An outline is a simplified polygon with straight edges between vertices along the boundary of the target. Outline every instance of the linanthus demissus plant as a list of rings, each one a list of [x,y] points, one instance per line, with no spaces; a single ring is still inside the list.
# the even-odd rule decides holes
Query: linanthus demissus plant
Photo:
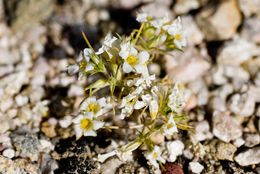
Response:
[[[146,13],[139,13],[136,20],[141,23],[140,28],[132,32],[130,36],[124,38],[117,34],[117,38],[108,33],[105,38],[102,47],[96,52],[92,47],[84,33],[82,33],[85,40],[89,48],[84,49],[76,60],[76,64],[69,66],[67,71],[71,74],[78,73],[79,79],[89,76],[98,75],[99,79],[87,87],[88,96],[81,104],[79,113],[73,121],[77,139],[83,136],[96,136],[97,129],[135,129],[138,138],[123,145],[106,154],[99,154],[96,159],[101,162],[112,156],[116,155],[122,160],[127,161],[130,153],[138,148],[142,145],[146,146],[145,156],[155,168],[159,168],[159,164],[165,163],[165,159],[161,155],[161,150],[159,146],[153,144],[150,137],[153,133],[159,132],[165,135],[171,135],[178,132],[178,129],[189,129],[185,115],[181,112],[185,105],[185,87],[178,82],[173,83],[166,78],[162,79],[157,78],[149,73],[147,65],[157,59],[161,55],[169,54],[169,51],[176,50],[182,51],[182,49],[186,44],[185,32],[183,30],[180,17],[172,21],[166,14],[163,18],[158,18]],[[112,125],[101,120],[102,118],[111,116],[127,120],[132,117],[136,117],[131,122],[135,121],[135,125],[121,127]],[[109,96],[97,99],[94,93],[103,88],[107,88],[111,91]],[[122,114],[114,114],[119,110]]]

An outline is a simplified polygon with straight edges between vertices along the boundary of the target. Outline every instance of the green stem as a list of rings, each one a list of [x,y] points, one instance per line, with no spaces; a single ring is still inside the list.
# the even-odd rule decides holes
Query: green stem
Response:
[[[135,45],[141,33],[144,26],[144,24],[143,22],[138,32],[136,37],[133,42],[133,47]]]

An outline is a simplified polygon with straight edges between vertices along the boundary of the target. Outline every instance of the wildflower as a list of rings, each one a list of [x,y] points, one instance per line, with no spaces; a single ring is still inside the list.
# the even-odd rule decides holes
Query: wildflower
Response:
[[[114,42],[118,39],[116,37],[112,37],[111,33],[109,32],[106,36],[104,40],[104,42],[101,48],[95,53],[98,55],[103,54],[101,53],[106,52],[109,56],[109,58],[112,58],[112,54],[108,51],[112,48]]]
[[[159,146],[154,146],[154,148],[152,152],[148,153],[145,154],[147,160],[149,160],[149,161],[154,167],[158,169],[159,167],[158,163],[156,162],[159,161],[163,163],[165,163],[165,158],[164,160],[161,156],[161,151]]]
[[[128,43],[121,44],[121,49],[119,53],[119,54],[124,60],[123,67],[123,71],[127,73],[134,71],[137,73],[145,73],[145,72],[147,68],[146,63],[150,57],[147,51],[143,51],[139,53],[137,51],[130,43],[131,42],[126,42]]]
[[[68,69],[69,74],[74,74],[78,72],[79,72],[79,78],[83,77],[84,74],[94,69],[93,63],[91,61],[90,63],[90,58],[92,55],[93,51],[91,49],[87,48],[85,48],[80,54],[76,61],[77,63],[77,64],[69,66]]]
[[[81,111],[86,112],[92,112],[95,117],[97,117],[103,114],[103,110],[106,105],[106,99],[104,97],[97,100],[96,101],[96,97],[90,97],[88,98],[81,104],[80,109]]]
[[[131,142],[118,149],[112,151],[104,154],[99,154],[97,158],[95,159],[102,163],[107,159],[115,155],[117,155],[120,160],[125,161],[129,160],[130,159],[132,155],[132,151],[136,150],[142,143],[141,141],[137,140],[132,142]]]
[[[173,117],[175,116],[171,113],[170,113],[169,117],[166,123],[164,124],[162,128],[163,130],[163,135],[171,135],[176,132],[178,132],[176,124]]]
[[[146,22],[152,19],[153,18],[151,14],[147,13],[138,13],[137,16],[136,20],[141,23],[144,22]]]
[[[168,104],[168,105],[173,111],[177,112],[183,108],[184,108],[185,104],[186,104],[185,101],[184,93],[181,89],[180,91],[180,84],[177,82],[176,81],[174,88],[170,90],[170,94],[168,98],[169,99]]]
[[[140,101],[137,100],[137,95],[131,94],[130,94],[126,96],[122,99],[121,105],[120,103],[119,108],[123,108],[121,112],[120,118],[123,119],[128,116],[132,113],[134,109],[139,109],[143,108],[146,104],[144,102]]]
[[[76,134],[77,139],[79,139],[82,135],[87,136],[96,136],[96,130],[97,130],[102,127],[103,127],[104,123],[105,122],[95,120],[92,112],[87,112],[86,114],[85,112],[83,116],[82,114],[78,115],[74,120],[73,118],[74,127]]]
[[[153,86],[155,87],[152,87],[151,91],[152,95],[150,94],[148,94],[142,95],[142,100],[149,105],[150,117],[151,115],[151,117],[153,121],[156,117],[158,113],[159,109],[159,98],[156,93],[159,92],[157,86]]]
[[[102,163],[107,159],[117,154],[117,150],[113,150],[113,151],[103,154],[98,154],[98,157],[94,160],[96,160]]]
[[[127,82],[127,86],[131,87],[133,86],[140,87],[144,88],[141,90],[149,88],[153,82],[154,80],[155,82],[155,76],[154,74],[150,76],[139,77],[141,78],[136,78],[132,80],[128,80]]]
[[[186,46],[186,39],[185,35],[186,35],[182,28],[181,19],[179,16],[176,20],[174,20],[172,24],[163,26],[163,29],[167,31],[169,35],[174,36],[174,44],[178,47],[176,48],[182,49],[183,46]]]
[[[168,15],[167,12],[163,18],[155,19],[150,21],[151,25],[156,28],[159,28],[164,27],[162,26],[170,22],[170,20]]]

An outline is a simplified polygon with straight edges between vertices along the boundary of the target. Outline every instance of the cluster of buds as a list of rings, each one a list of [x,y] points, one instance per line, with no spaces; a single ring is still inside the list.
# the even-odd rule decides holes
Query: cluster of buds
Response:
[[[97,129],[110,129],[100,117],[104,118],[105,115],[112,115],[116,117],[115,110],[120,111],[119,118],[128,120],[135,116],[136,126],[129,126],[128,129],[136,128],[138,134],[138,138],[106,154],[98,155],[97,160],[102,162],[109,157],[116,155],[123,160],[127,160],[127,154],[131,153],[142,145],[147,146],[145,156],[149,162],[157,168],[159,168],[158,161],[160,164],[166,162],[161,156],[161,150],[159,146],[154,145],[150,138],[153,133],[159,132],[166,136],[171,135],[178,132],[178,128],[184,129],[189,128],[185,121],[185,117],[181,111],[185,106],[185,88],[178,82],[173,83],[166,79],[159,79],[149,73],[147,65],[157,58],[155,55],[161,54],[173,50],[181,50],[186,44],[185,33],[182,29],[181,20],[179,16],[176,20],[171,20],[167,15],[162,18],[156,18],[149,14],[143,13],[137,14],[137,21],[141,23],[140,29],[136,30],[128,37],[115,37],[108,33],[105,38],[102,46],[96,53],[83,33],[83,35],[89,47],[83,50],[76,61],[77,63],[68,67],[69,73],[73,74],[78,73],[80,79],[86,76],[91,76],[98,73],[100,78],[85,89],[89,91],[89,97],[82,102],[79,115],[73,121],[77,139],[83,136],[96,136]],[[107,98],[101,98],[97,100],[95,96],[93,96],[96,91],[105,87],[109,87],[111,95]]]

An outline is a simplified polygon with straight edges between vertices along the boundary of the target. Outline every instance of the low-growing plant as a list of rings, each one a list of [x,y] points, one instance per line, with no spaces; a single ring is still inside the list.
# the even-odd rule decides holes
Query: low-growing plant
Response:
[[[178,132],[178,129],[186,129],[190,128],[187,124],[186,118],[182,111],[185,105],[185,87],[178,82],[173,83],[166,77],[162,79],[150,74],[147,65],[157,60],[160,55],[169,54],[170,51],[175,50],[181,51],[186,44],[185,33],[183,30],[180,17],[172,21],[167,15],[161,18],[156,18],[149,14],[140,12],[137,16],[137,21],[141,23],[140,28],[132,32],[130,36],[126,37],[121,37],[118,33],[116,38],[110,32],[106,35],[102,47],[96,52],[92,47],[84,33],[82,33],[85,40],[89,48],[84,49],[76,60],[76,64],[68,67],[69,74],[74,74],[78,73],[79,79],[95,75],[100,78],[85,88],[88,93],[88,97],[81,103],[78,116],[73,121],[77,140],[83,136],[96,136],[97,129],[135,129],[138,138],[123,145],[106,154],[98,154],[96,159],[101,162],[112,156],[116,155],[122,160],[126,161],[131,153],[142,145],[146,147],[145,157],[155,168],[159,168],[159,164],[165,163],[165,159],[161,155],[161,149],[151,141],[150,136],[154,133],[160,133],[164,135],[171,135]],[[123,120],[131,121],[131,125],[120,127],[103,121],[105,117],[113,116]],[[98,99],[95,95],[97,91],[104,88],[110,89],[110,95]]]

